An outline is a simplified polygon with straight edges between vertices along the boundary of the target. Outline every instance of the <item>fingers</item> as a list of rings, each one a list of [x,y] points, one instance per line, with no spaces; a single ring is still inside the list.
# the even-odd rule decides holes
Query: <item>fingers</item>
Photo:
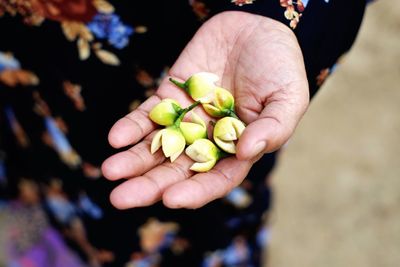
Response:
[[[266,106],[257,119],[248,125],[239,140],[237,147],[237,157],[241,160],[248,160],[253,158],[262,153],[272,152],[284,145],[293,133],[298,123],[308,107],[309,99],[307,81],[292,83],[284,90],[278,91],[268,99]]]
[[[200,173],[195,175],[191,178],[177,183],[167,188],[162,197],[163,197],[163,204],[170,208],[188,208],[193,209],[198,208],[216,199],[224,196],[234,188],[240,184],[249,171],[253,163],[249,161],[238,161],[234,156],[221,161],[210,171],[206,173]]]
[[[189,178],[194,174],[189,169],[192,163],[192,162],[187,156],[180,156],[174,163],[166,162],[162,164],[141,176],[129,180],[116,187],[112,192],[110,196],[111,203],[118,209],[124,209],[151,205],[160,200],[165,189],[174,184]]]
[[[135,110],[119,120],[114,124],[109,133],[108,139],[110,144],[115,148],[119,148],[133,144],[137,142],[154,130],[155,126],[153,122],[148,118],[148,114],[155,105],[161,101],[161,100],[158,96],[154,95],[147,100],[143,103]]]
[[[105,177],[110,180],[117,180],[122,178],[126,178],[138,176],[148,171],[152,168],[162,163],[165,159],[160,148],[155,154],[151,154],[150,149],[151,141],[154,135],[149,135],[146,139],[141,142],[133,147],[125,151],[116,154],[106,159],[102,165],[102,172]]]

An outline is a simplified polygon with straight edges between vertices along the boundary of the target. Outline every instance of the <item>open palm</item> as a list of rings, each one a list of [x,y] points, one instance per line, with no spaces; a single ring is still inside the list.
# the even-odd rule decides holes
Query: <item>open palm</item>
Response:
[[[134,111],[119,120],[110,131],[109,142],[113,147],[118,148],[134,145],[126,151],[113,155],[104,162],[102,167],[104,176],[111,180],[129,179],[113,190],[110,197],[114,206],[121,209],[151,205],[160,200],[169,208],[198,208],[215,199],[225,195],[242,182],[253,164],[263,154],[280,148],[290,137],[308,105],[308,85],[302,55],[295,36],[285,25],[267,18],[242,12],[224,12],[214,17],[202,26],[184,50],[170,71],[170,76],[183,80],[198,72],[209,72],[217,74],[221,79],[219,85],[232,91],[236,102],[236,113],[248,125],[237,145],[237,155],[222,160],[208,173],[195,173],[189,170],[193,162],[185,155],[181,155],[174,163],[167,161],[160,150],[153,155],[150,152],[150,143],[157,126],[148,119],[148,112],[163,98],[174,98],[184,107],[193,102],[184,91],[178,88],[165,79],[155,94]]]

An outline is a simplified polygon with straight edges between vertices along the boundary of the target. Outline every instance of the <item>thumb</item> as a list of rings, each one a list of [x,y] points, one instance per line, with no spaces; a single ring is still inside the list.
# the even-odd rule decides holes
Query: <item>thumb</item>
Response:
[[[256,120],[255,120],[248,125],[240,138],[237,147],[237,153],[236,155],[239,160],[249,160],[254,158],[261,153],[269,153],[277,150],[286,143],[293,133],[298,123],[305,112],[309,103],[308,86],[296,86],[298,90],[293,90],[294,88],[285,92],[277,92],[267,100],[267,104]],[[288,93],[290,92],[295,92],[292,94]]]

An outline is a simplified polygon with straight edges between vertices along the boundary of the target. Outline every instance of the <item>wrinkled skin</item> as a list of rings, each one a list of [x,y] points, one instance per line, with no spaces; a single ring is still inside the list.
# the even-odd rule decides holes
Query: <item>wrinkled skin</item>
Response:
[[[225,12],[215,16],[202,26],[185,48],[171,69],[169,75],[183,81],[195,73],[203,71],[214,73],[221,77],[220,85],[232,91],[236,101],[236,113],[248,125],[237,145],[237,156],[223,159],[208,173],[195,173],[189,170],[193,162],[183,154],[173,163],[167,162],[160,151],[152,155],[150,151],[151,139],[157,127],[148,119],[148,113],[152,107],[165,98],[174,98],[185,107],[192,102],[185,93],[165,79],[155,94],[134,111],[117,121],[109,133],[109,142],[113,147],[118,148],[134,145],[126,151],[113,155],[104,162],[102,168],[105,177],[111,180],[128,179],[113,190],[110,197],[112,204],[119,209],[148,206],[160,200],[169,208],[198,208],[215,199],[222,197],[242,182],[251,167],[263,154],[277,150],[288,140],[308,106],[309,100],[308,86],[302,54],[295,36],[287,26],[267,18],[242,12]],[[203,118],[210,119],[203,111]],[[201,108],[195,110],[201,114]]]

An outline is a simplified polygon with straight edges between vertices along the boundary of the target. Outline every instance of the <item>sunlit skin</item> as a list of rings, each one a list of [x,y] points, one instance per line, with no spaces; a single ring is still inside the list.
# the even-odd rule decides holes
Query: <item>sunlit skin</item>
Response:
[[[308,85],[301,51],[295,36],[287,26],[267,18],[242,12],[225,12],[214,17],[204,24],[185,48],[171,69],[169,75],[182,82],[195,73],[204,71],[214,73],[222,79],[216,84],[230,90],[234,96],[236,113],[247,126],[237,144],[237,154],[219,161],[210,172],[196,173],[190,170],[193,161],[183,154],[173,163],[167,161],[160,150],[153,154],[150,153],[150,143],[157,127],[148,117],[149,110],[164,98],[176,99],[182,106],[188,106],[193,102],[183,90],[168,81],[168,77],[162,82],[156,93],[134,111],[117,121],[109,133],[109,142],[115,148],[129,147],[126,151],[115,154],[104,162],[102,168],[104,176],[111,180],[128,179],[113,190],[110,196],[111,204],[120,209],[148,206],[161,200],[168,208],[198,208],[213,200],[224,196],[243,181],[252,165],[265,153],[277,150],[288,140],[305,111],[309,101]],[[211,119],[199,107],[195,109],[207,122]]]

